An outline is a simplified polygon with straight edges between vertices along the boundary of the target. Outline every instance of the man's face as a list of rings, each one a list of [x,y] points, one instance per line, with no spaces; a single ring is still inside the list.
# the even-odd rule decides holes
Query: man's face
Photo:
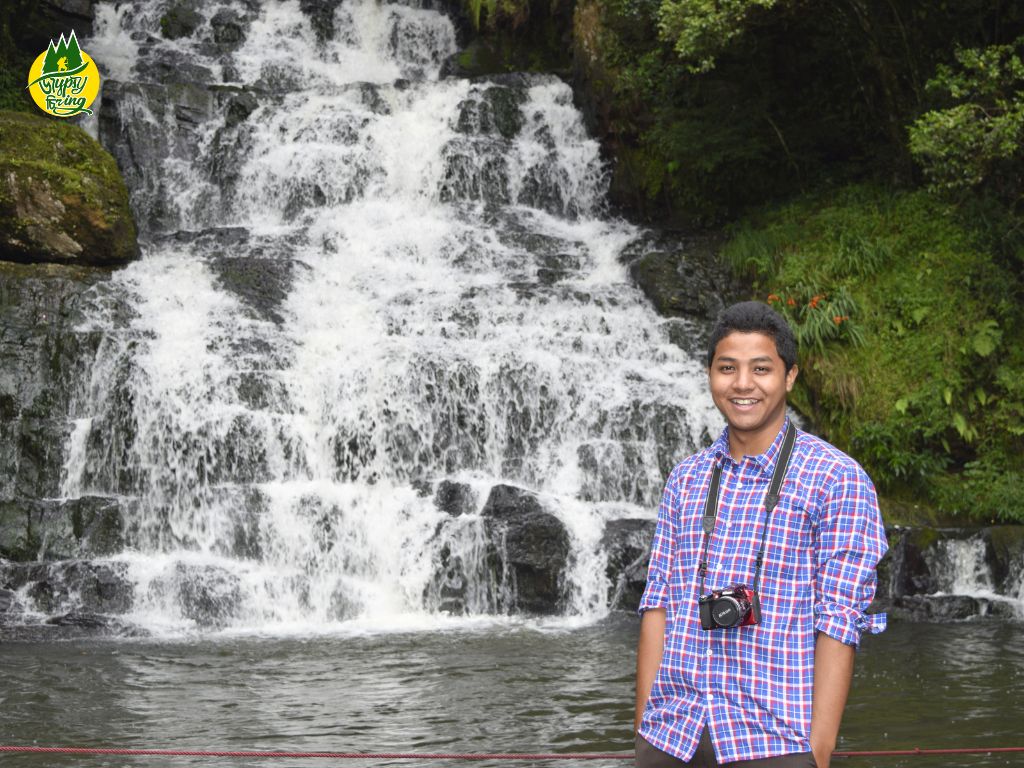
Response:
[[[787,374],[783,360],[779,357],[774,340],[770,336],[755,332],[750,333],[732,332],[723,338],[717,345],[709,371],[709,385],[714,402],[729,424],[730,431],[747,440],[758,442],[759,438],[767,439],[766,449],[780,429],[785,416],[786,397],[796,379],[798,369],[795,365]]]

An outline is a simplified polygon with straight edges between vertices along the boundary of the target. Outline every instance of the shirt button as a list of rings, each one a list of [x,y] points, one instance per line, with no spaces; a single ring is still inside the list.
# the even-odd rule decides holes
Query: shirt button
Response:
[[[713,652],[710,650],[709,649],[706,653],[707,657],[709,657],[709,658],[713,656]]]
[[[707,695],[707,699],[708,701],[712,701],[714,697],[713,698],[713,694],[709,693]]]

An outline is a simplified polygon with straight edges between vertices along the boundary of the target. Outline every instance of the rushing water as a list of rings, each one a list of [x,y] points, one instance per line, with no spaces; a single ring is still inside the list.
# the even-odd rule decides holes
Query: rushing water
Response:
[[[579,630],[544,629],[505,619],[471,629],[468,625],[426,633],[365,632],[325,637],[240,637],[185,643],[139,641],[6,644],[0,651],[0,744],[318,751],[616,751],[629,749],[636,619],[621,613]],[[1024,638],[1015,626],[988,620],[946,625],[894,624],[883,635],[868,638],[858,656],[854,684],[838,747],[845,750],[1024,746],[1017,703],[1024,681]],[[5,756],[2,764],[16,768],[51,766],[281,766],[283,761],[56,757],[48,756]],[[1024,764],[1021,755],[851,759],[834,764],[853,767],[950,768]],[[286,765],[371,765],[366,761],[296,760]],[[451,766],[459,763],[434,761],[390,762],[375,765]],[[629,765],[618,760],[594,766]]]
[[[142,233],[143,257],[98,291],[87,331],[103,335],[96,361],[73,408],[62,495],[115,498],[126,514],[125,551],[106,562],[134,585],[129,619],[154,631],[185,631],[196,625],[311,630],[343,622],[406,623],[452,609],[451,584],[459,584],[455,612],[468,616],[516,613],[515,583],[487,558],[497,546],[479,515],[493,485],[527,488],[566,529],[570,545],[562,605],[566,616],[596,619],[608,612],[602,533],[608,519],[650,517],[667,470],[719,428],[698,361],[670,342],[667,327],[627,278],[624,255],[645,233],[604,215],[605,169],[563,82],[548,76],[516,76],[477,82],[438,78],[443,60],[456,51],[452,23],[436,10],[365,0],[335,4],[329,36],[293,1],[203,3],[197,29],[173,41],[159,36],[163,3],[100,4],[90,52],[108,70],[98,133],[122,165]],[[472,504],[455,518],[430,499],[441,481],[460,483]]]

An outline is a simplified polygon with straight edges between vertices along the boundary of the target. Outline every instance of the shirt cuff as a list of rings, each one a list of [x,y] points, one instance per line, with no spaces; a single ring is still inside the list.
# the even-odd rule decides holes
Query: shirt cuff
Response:
[[[646,585],[645,589],[638,608],[638,613],[641,614],[648,610],[654,609],[667,608],[668,602],[668,585],[663,582],[655,580],[649,580]]]
[[[858,647],[862,635],[866,632],[870,634],[877,634],[883,632],[887,625],[887,617],[886,613],[866,614],[833,603],[818,605],[815,610],[815,630],[824,633],[830,637],[843,643],[854,647]]]

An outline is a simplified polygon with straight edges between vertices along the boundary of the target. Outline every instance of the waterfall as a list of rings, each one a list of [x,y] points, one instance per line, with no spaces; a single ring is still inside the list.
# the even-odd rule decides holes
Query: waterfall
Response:
[[[488,501],[495,487],[516,487],[563,527],[568,544],[560,610],[568,620],[590,620],[608,611],[607,553],[601,539],[609,519],[652,517],[664,478],[674,462],[717,432],[721,422],[705,392],[703,365],[669,341],[668,328],[628,279],[622,253],[645,233],[605,212],[606,170],[564,83],[554,77],[514,75],[475,81],[440,78],[443,62],[457,50],[452,22],[434,10],[373,0],[312,4],[231,0],[195,6],[190,29],[160,35],[166,4],[137,1],[97,6],[96,34],[87,47],[105,74],[99,136],[122,166],[142,235],[144,256],[95,292],[88,330],[103,334],[97,358],[74,406],[62,494],[116,498],[125,508],[125,550],[108,561],[134,585],[130,619],[149,628],[213,627],[270,631],[331,626],[408,626],[458,613],[465,620],[520,611],[508,529],[488,523]],[[442,486],[461,500],[456,512],[439,503]]]
[[[996,603],[1001,615],[1024,618],[1024,562],[1010,563],[1011,570],[1002,589],[997,589],[988,554],[988,545],[983,537],[975,535],[964,539],[947,539],[937,542],[933,550],[927,550],[925,557],[935,578],[938,597],[948,595],[969,597],[977,602],[981,615],[986,615]]]

